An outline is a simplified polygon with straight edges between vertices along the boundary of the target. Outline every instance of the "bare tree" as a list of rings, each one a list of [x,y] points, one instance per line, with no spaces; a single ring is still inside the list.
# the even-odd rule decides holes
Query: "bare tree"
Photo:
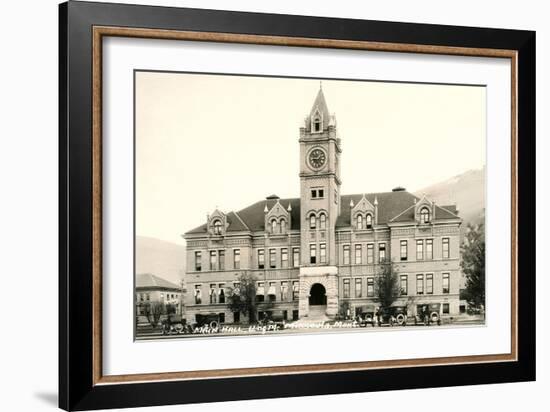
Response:
[[[151,325],[154,327],[158,326],[161,317],[164,312],[165,314],[165,304],[158,302],[152,302],[146,304],[143,306],[144,314]]]

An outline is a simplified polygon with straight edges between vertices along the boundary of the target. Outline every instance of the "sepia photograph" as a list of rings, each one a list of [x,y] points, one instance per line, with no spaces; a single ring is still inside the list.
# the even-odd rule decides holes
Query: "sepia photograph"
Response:
[[[378,80],[330,79],[134,70],[135,283],[134,326],[136,340],[316,333],[365,333],[483,326],[488,309],[485,302],[486,92],[485,85],[393,82]]]

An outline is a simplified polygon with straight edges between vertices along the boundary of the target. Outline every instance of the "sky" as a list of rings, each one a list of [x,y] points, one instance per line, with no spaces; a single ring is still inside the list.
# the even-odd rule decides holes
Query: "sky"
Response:
[[[218,208],[224,212],[239,210],[272,194],[284,197],[299,197],[299,128],[310,111],[320,86],[320,79],[299,79],[178,73],[136,72],[136,128],[136,233],[185,245],[182,234],[206,222],[207,214]],[[343,194],[391,191],[395,186],[401,186],[412,192],[472,169],[480,169],[485,165],[486,147],[486,87],[337,80],[323,79],[322,86],[330,114],[336,114],[338,134],[342,141],[341,169]]]

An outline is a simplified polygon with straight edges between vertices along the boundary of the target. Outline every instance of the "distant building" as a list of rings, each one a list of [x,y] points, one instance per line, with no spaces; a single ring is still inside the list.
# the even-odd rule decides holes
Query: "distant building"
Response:
[[[136,279],[136,288],[135,286],[137,315],[145,315],[145,308],[147,304],[156,303],[160,303],[166,305],[173,305],[176,309],[176,313],[180,313],[180,307],[183,298],[181,285],[179,286],[160,277],[149,273],[142,274],[137,274]]]
[[[340,158],[342,151],[341,139],[337,136],[336,116],[329,114],[323,91],[319,91],[311,110],[300,130],[299,144],[300,156],[300,198],[282,199],[273,195],[239,211],[225,213],[218,209],[208,215],[204,224],[186,233],[186,304],[187,320],[193,322],[197,314],[218,313],[227,322],[245,321],[242,314],[230,312],[227,303],[227,289],[238,287],[238,277],[246,272],[257,277],[258,310],[263,313],[262,304],[271,312],[278,311],[287,319],[333,319],[345,304],[353,312],[365,306],[375,306],[375,277],[383,263],[393,261],[398,272],[401,295],[394,304],[411,306],[413,314],[422,305],[439,302],[442,316],[459,314],[460,252],[460,219],[455,206],[440,206],[426,197],[418,197],[399,187],[389,192],[342,195],[341,188]],[[387,156],[392,173],[399,171],[400,165],[391,161],[391,153],[374,153],[365,143],[365,163],[356,165],[355,170],[365,176],[365,185],[389,170],[369,170],[369,156]],[[242,183],[234,185],[237,192],[241,188]]]

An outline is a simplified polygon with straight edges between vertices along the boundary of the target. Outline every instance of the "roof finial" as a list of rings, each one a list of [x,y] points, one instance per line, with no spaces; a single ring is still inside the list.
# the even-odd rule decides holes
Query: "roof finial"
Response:
[[[287,209],[289,212],[292,211],[291,203],[289,202],[288,208]]]
[[[352,198],[350,201],[350,207],[353,208],[354,207],[354,203]]]
[[[267,203],[266,202],[264,209],[264,213],[268,213],[269,209],[268,211]]]

